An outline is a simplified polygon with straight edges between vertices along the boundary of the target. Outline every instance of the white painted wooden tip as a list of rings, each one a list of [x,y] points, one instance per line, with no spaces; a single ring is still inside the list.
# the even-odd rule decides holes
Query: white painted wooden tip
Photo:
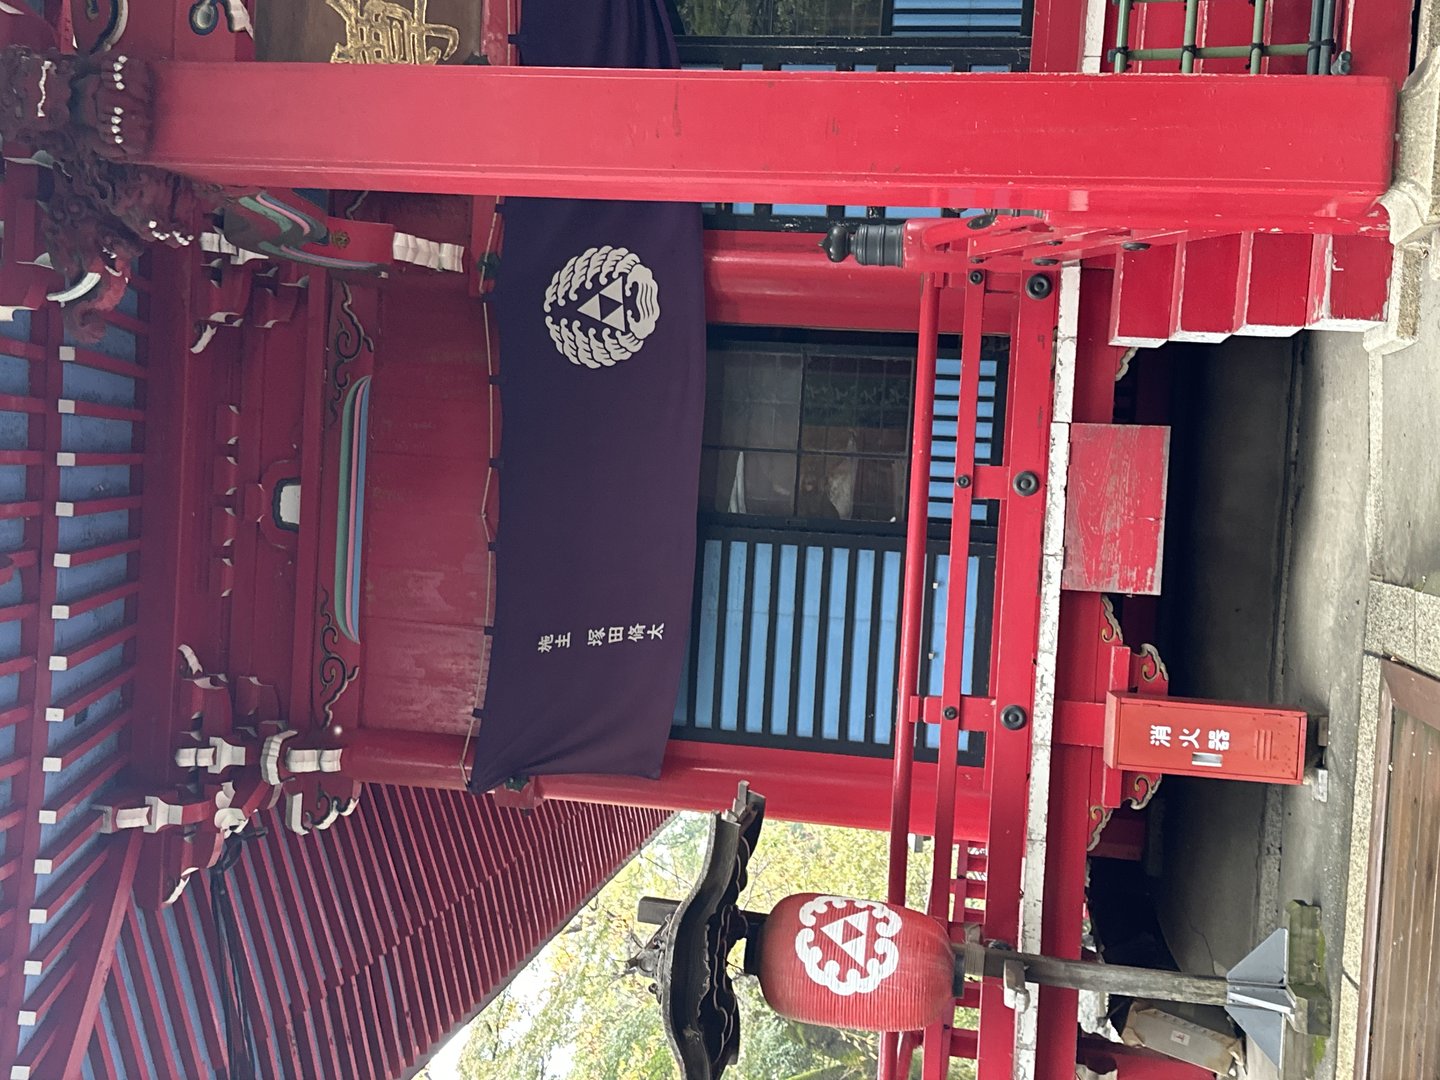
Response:
[[[75,516],[75,504],[72,502],[57,502],[55,505],[55,512],[58,517],[71,517]]]
[[[15,1065],[11,1067],[10,1076],[10,1080],[31,1080],[31,1071],[30,1067],[21,1065]]]
[[[42,771],[48,773],[56,773],[61,771],[63,766],[62,758],[56,757],[51,757],[47,756],[42,759]]]
[[[52,558],[52,563],[55,568],[70,568],[72,555],[69,553],[55,553]]]
[[[57,408],[60,414],[74,414],[76,410],[76,402],[72,399],[59,399],[57,403]]]
[[[64,620],[70,618],[70,609],[69,605],[57,604],[52,606],[52,618],[58,620]]]
[[[65,712],[63,708],[49,707],[46,710],[46,721],[52,723],[62,723],[65,719]]]
[[[72,452],[60,452],[56,454],[56,465],[64,467],[71,467],[75,466],[77,459],[76,454]]]
[[[53,873],[54,865],[53,860],[45,858],[37,858],[34,863],[34,872],[38,875],[48,875]]]
[[[28,921],[30,925],[44,925],[48,920],[49,916],[48,909],[36,908],[30,908],[28,915]]]
[[[58,357],[61,362],[74,362],[76,359],[76,347],[65,345],[58,348]]]
[[[187,669],[192,676],[200,675],[203,670],[202,666],[195,651],[187,644],[182,643],[178,649],[179,653],[186,664]]]
[[[28,977],[40,976],[43,972],[43,963],[37,960],[26,960],[24,963],[24,974]]]
[[[68,657],[60,655],[52,655],[49,659],[49,665],[48,669],[51,671],[64,671],[68,670]]]
[[[38,823],[42,825],[55,825],[58,821],[58,815],[55,810],[43,809],[38,812],[37,817]]]

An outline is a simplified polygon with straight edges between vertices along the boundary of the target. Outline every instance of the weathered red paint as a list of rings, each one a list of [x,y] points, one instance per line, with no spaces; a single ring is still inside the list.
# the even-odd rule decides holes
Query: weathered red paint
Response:
[[[1168,480],[1169,428],[1139,425],[1073,424],[1071,428],[1065,527],[1065,558],[1061,585],[1068,590],[1125,594],[1159,594],[1163,564],[1165,511]]]
[[[402,278],[386,289],[376,310],[374,368],[366,483],[364,585],[361,602],[364,655],[358,723],[366,726],[465,733],[484,687],[483,666],[487,657],[486,629],[493,613],[491,541],[498,523],[500,394],[492,384],[491,352],[493,333],[487,308],[469,299],[460,274],[439,278]]]
[[[1375,322],[1384,317],[1394,250],[1387,238],[1358,236],[1330,237],[1328,256],[1331,272],[1328,277],[1328,294],[1321,312],[1322,318],[1345,321],[1353,321],[1362,325]]]

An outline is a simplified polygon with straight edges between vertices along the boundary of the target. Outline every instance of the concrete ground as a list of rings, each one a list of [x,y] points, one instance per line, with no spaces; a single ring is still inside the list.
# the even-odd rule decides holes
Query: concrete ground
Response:
[[[1282,904],[1295,899],[1320,906],[1327,945],[1326,978],[1333,1000],[1338,998],[1349,874],[1351,805],[1358,784],[1357,751],[1361,725],[1362,662],[1369,581],[1366,530],[1367,483],[1369,470],[1368,361],[1360,335],[1311,335],[1303,352],[1294,461],[1295,491],[1288,547],[1288,571],[1278,659],[1277,699],[1304,707],[1314,716],[1326,717],[1323,784],[1269,791],[1271,827],[1278,816],[1279,849],[1267,870],[1275,881],[1271,904],[1259,915],[1267,928],[1280,924]],[[1296,1038],[1286,1076],[1335,1077],[1336,1039],[1327,1040],[1317,1063]]]
[[[1284,789],[1203,781],[1166,780],[1160,835],[1160,915],[1168,943],[1185,970],[1223,973],[1280,923],[1288,900],[1320,905],[1326,942],[1325,972],[1334,1007],[1333,1038],[1319,1042],[1292,1038],[1283,1076],[1349,1080],[1353,1070],[1372,767],[1378,715],[1379,656],[1392,656],[1440,675],[1440,282],[1426,276],[1422,288],[1419,343],[1384,357],[1370,358],[1361,335],[1319,333],[1288,342],[1234,340],[1221,347],[1170,347],[1177,374],[1176,442],[1191,449],[1172,477],[1171,507],[1188,506],[1171,524],[1166,589],[1172,596],[1159,633],[1176,694],[1292,703],[1325,720],[1323,758],[1305,786]],[[1278,1075],[1257,1062],[1251,1077]]]
[[[1284,577],[1286,508],[1292,485],[1288,466],[1298,370],[1296,342],[1236,338],[1223,346],[1168,346],[1154,361],[1169,364],[1173,407],[1173,456],[1167,527],[1167,557],[1158,645],[1168,664],[1173,694],[1227,700],[1274,700],[1275,662]],[[1170,947],[1183,969],[1205,974],[1226,972],[1258,942],[1270,915],[1261,913],[1262,855],[1277,844],[1264,836],[1266,790],[1258,785],[1171,777],[1162,786],[1160,915]]]

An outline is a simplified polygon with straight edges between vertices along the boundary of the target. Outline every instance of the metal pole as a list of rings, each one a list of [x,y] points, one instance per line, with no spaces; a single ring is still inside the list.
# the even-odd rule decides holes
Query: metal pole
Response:
[[[1319,70],[1320,46],[1323,22],[1323,8],[1324,0],[1311,0],[1311,15],[1309,39],[1307,50],[1307,74],[1317,74]]]
[[[1018,963],[1024,968],[1024,980],[1044,986],[1096,991],[1144,999],[1222,1006],[1227,1003],[1228,980],[1221,976],[1195,976],[1177,972],[1076,960],[1069,960],[973,945],[955,944],[953,948],[956,956],[956,982],[967,976],[1004,979],[1006,965]]]
[[[1323,0],[1320,25],[1321,35],[1317,74],[1324,75],[1331,75],[1331,65],[1334,48],[1335,0]]]
[[[1134,0],[1118,0],[1118,8],[1115,51],[1114,49],[1113,69],[1114,73],[1124,73],[1127,69],[1129,54],[1130,17]]]
[[[1185,7],[1185,19],[1180,62],[1182,73],[1192,73],[1197,52],[1196,47],[1198,31],[1198,14],[1200,0],[1186,0]]]
[[[1264,32],[1266,12],[1266,0],[1254,0],[1255,11],[1252,30],[1252,43],[1249,53],[1249,70],[1251,74],[1259,74],[1264,53]]]
[[[1221,58],[1225,59],[1250,57],[1252,61],[1256,46],[1250,45],[1240,46],[1209,46],[1195,49],[1193,55],[1198,59]],[[1129,54],[1132,60],[1172,60],[1183,59],[1184,50],[1175,48],[1135,49]],[[1261,46],[1260,52],[1268,56],[1297,56],[1306,54],[1311,46],[1307,44]]]

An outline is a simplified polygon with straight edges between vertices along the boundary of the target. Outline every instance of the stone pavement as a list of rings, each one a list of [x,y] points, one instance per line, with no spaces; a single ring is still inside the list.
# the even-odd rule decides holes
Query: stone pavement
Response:
[[[1322,907],[1327,976],[1334,1006],[1333,1037],[1321,1044],[1292,1038],[1283,1075],[1256,1063],[1249,1076],[1350,1080],[1354,1067],[1375,744],[1379,728],[1380,657],[1393,658],[1440,677],[1440,280],[1431,275],[1427,253],[1413,294],[1415,342],[1370,354],[1360,334],[1312,334],[1291,342],[1239,341],[1186,354],[1175,363],[1191,382],[1184,391],[1189,415],[1176,413],[1177,441],[1187,427],[1204,429],[1188,471],[1172,476],[1173,537],[1188,550],[1191,579],[1177,582],[1177,603],[1161,639],[1177,693],[1294,704],[1324,719],[1324,761],[1301,788],[1272,788],[1222,782],[1166,780],[1160,826],[1161,920],[1172,949],[1186,971],[1223,973],[1281,922],[1285,904],[1294,898]]]
[[[1278,606],[1273,699],[1299,705],[1325,720],[1324,762],[1303,788],[1265,789],[1260,820],[1252,826],[1256,872],[1253,941],[1279,925],[1285,903],[1294,898],[1321,906],[1327,943],[1326,972],[1334,1003],[1333,1034],[1318,1054],[1300,1038],[1292,1039],[1283,1076],[1346,1080],[1354,1074],[1376,740],[1379,733],[1380,659],[1393,658],[1440,677],[1440,470],[1440,284],[1427,271],[1422,281],[1416,342],[1402,350],[1369,355],[1356,335],[1315,334],[1302,344],[1295,383],[1295,418],[1282,590]],[[1251,1076],[1272,1075],[1258,1066]]]

